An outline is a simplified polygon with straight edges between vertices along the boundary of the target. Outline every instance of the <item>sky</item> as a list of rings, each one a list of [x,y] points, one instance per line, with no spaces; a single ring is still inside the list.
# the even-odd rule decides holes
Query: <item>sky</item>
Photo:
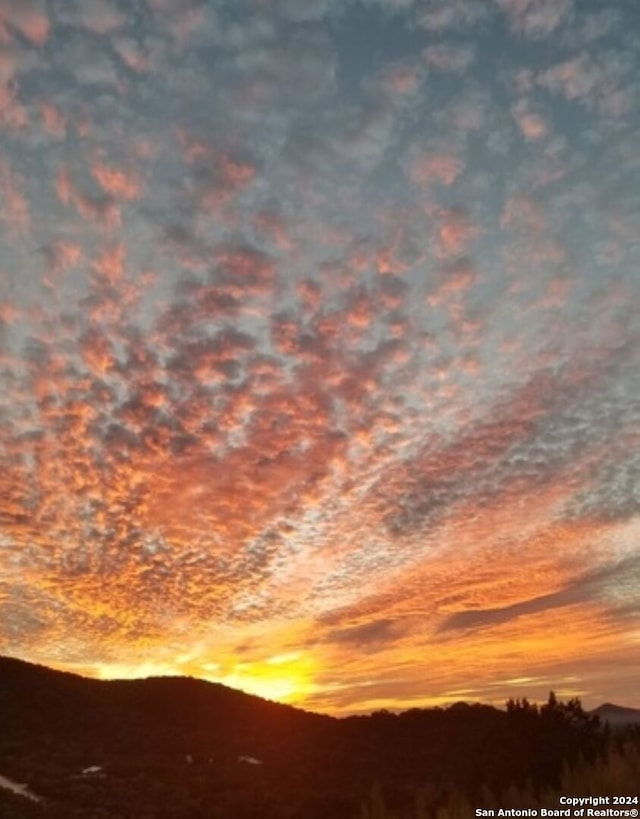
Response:
[[[467,701],[501,704],[509,697],[579,697],[590,708],[606,700],[640,708],[640,97],[640,4],[633,0],[6,0],[0,0],[0,653],[100,678],[187,674],[336,715]]]

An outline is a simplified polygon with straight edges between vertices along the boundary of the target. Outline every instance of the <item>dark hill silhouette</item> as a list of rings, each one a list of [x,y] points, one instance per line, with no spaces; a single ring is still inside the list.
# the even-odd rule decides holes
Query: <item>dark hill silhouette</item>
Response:
[[[160,677],[137,680],[104,681],[85,678],[8,658],[0,658],[0,684],[4,696],[0,706],[5,731],[47,738],[64,732],[70,742],[75,744],[83,757],[114,753],[174,755],[252,752],[257,755],[266,753],[286,738],[293,741],[300,731],[314,735],[330,726],[333,719],[249,695],[223,685],[185,677]]]
[[[607,723],[612,728],[624,727],[632,725],[640,725],[640,709],[629,708],[609,703],[603,703],[589,713],[598,717],[602,723]]]
[[[426,787],[433,805],[446,793],[461,793],[477,800],[486,787],[499,794],[511,783],[557,783],[564,763],[596,756],[604,738],[597,718],[585,714],[577,700],[563,705],[552,697],[541,709],[524,701],[509,701],[506,712],[486,705],[459,703],[447,709],[413,709],[398,715],[383,711],[368,715],[338,719],[267,701],[226,687],[189,678],[154,678],[130,681],[97,681],[7,658],[0,658],[0,774],[26,784],[46,802],[26,805],[24,816],[95,818],[166,819],[254,819],[311,819],[325,817],[352,819],[373,786],[380,788],[388,805],[409,805],[417,789]],[[0,793],[0,816],[10,816],[18,796]],[[83,775],[88,767],[100,769]]]

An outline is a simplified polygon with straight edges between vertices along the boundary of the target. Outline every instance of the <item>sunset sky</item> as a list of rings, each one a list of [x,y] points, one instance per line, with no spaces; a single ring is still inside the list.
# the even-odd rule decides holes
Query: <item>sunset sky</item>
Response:
[[[588,708],[607,700],[640,708],[640,2],[622,0],[0,0],[0,653],[100,678],[186,673],[333,715],[475,700],[500,704],[508,697],[580,696]]]

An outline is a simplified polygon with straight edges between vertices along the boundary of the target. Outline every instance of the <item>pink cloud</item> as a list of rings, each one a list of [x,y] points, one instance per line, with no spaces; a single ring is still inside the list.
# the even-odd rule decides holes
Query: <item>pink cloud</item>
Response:
[[[67,120],[65,116],[56,105],[49,103],[43,103],[40,108],[43,130],[49,135],[57,139],[62,139],[65,137],[67,128]]]
[[[407,300],[409,293],[409,289],[407,283],[400,277],[390,272],[379,272],[374,292],[381,306],[388,310],[397,310],[404,306]]]
[[[185,162],[192,164],[199,162],[213,163],[215,156],[215,150],[213,145],[209,140],[195,136],[186,129],[182,128],[175,128],[175,134],[177,139]]]
[[[441,31],[476,24],[486,19],[488,15],[485,3],[478,0],[438,0],[423,12],[419,13],[418,20],[421,26],[431,31]]]
[[[248,185],[256,177],[257,169],[253,164],[236,159],[227,154],[220,154],[217,159],[223,185],[232,191],[238,190]]]
[[[121,199],[129,201],[139,198],[141,191],[141,186],[135,175],[126,171],[96,163],[91,169],[91,173],[105,193],[117,199]]]
[[[480,130],[487,124],[490,109],[487,97],[480,93],[469,92],[453,99],[442,111],[443,122],[450,122],[451,126],[455,131],[464,135],[470,132],[476,132]]]
[[[602,81],[601,73],[597,66],[591,62],[586,54],[580,56],[554,66],[541,72],[538,76],[538,83],[542,86],[553,92],[561,94],[571,101],[589,97],[597,91]]]
[[[573,0],[494,0],[497,4],[509,17],[513,29],[518,33],[531,38],[538,38],[547,36],[567,20],[573,11]]]
[[[26,107],[20,102],[18,90],[18,81],[22,73],[39,65],[39,57],[34,52],[10,42],[0,50],[0,122],[8,129],[14,131],[20,131],[25,129],[29,122],[29,113]]]
[[[520,130],[524,138],[528,141],[536,141],[549,135],[549,125],[546,119],[541,115],[535,111],[531,111],[527,102],[523,100],[516,104],[513,111],[513,115]]]
[[[357,327],[368,327],[374,319],[376,314],[375,304],[370,295],[365,291],[354,292],[347,310],[345,314],[345,320]]]
[[[426,48],[423,52],[423,56],[429,65],[441,71],[460,75],[465,73],[473,61],[475,56],[473,48],[466,46],[440,44]]]
[[[240,247],[229,246],[219,248],[215,254],[215,261],[217,265],[221,285],[232,295],[245,296],[250,294],[257,295],[264,295],[272,289],[276,281],[277,275],[277,269],[273,260],[265,254],[250,247]]]
[[[63,165],[57,172],[55,185],[56,193],[60,202],[74,208],[79,215],[104,223],[111,227],[120,224],[120,211],[110,195],[102,198],[93,198],[83,193],[73,181],[68,167]]]
[[[77,266],[82,258],[82,250],[79,245],[61,240],[57,240],[45,248],[45,259],[47,265],[44,278],[45,283],[50,287],[54,287],[61,272],[69,270]]]
[[[525,113],[517,117],[518,124],[523,135],[528,140],[538,140],[548,135],[548,125],[545,119],[537,113]]]
[[[15,305],[9,302],[0,302],[0,321],[1,321],[7,324],[12,324],[18,320],[21,314]]]
[[[7,0],[0,0],[0,31],[6,31],[7,27],[15,29],[35,46],[44,46],[50,34],[51,24],[46,12],[44,2],[40,0],[22,0],[18,3]]]
[[[321,304],[323,296],[321,285],[316,281],[312,279],[304,279],[296,284],[296,291],[300,300],[304,306],[306,310],[315,312]]]
[[[197,169],[195,189],[193,193],[198,207],[207,212],[215,212],[218,216],[222,216],[224,209],[234,198],[254,181],[258,172],[257,166],[247,159],[219,149],[209,140],[195,135],[179,127],[175,133],[185,161]]]
[[[386,66],[382,73],[381,81],[385,90],[393,94],[402,95],[409,95],[414,93],[421,87],[424,77],[424,72],[419,64],[411,63],[397,64]]]
[[[273,210],[264,210],[255,214],[253,218],[253,223],[257,230],[275,244],[281,251],[291,251],[294,246],[290,233],[280,213]]]
[[[537,76],[537,83],[552,93],[561,95],[569,101],[577,101],[597,109],[601,114],[618,119],[628,113],[633,104],[634,87],[633,82],[628,76],[630,71],[628,62],[620,55],[608,55],[604,59],[596,60],[586,52],[578,56],[539,72]]]
[[[73,19],[90,31],[98,35],[108,35],[125,25],[127,18],[110,0],[80,0],[78,8],[74,13]]]
[[[449,187],[457,180],[463,169],[463,162],[459,157],[452,153],[441,151],[415,150],[410,155],[406,164],[406,169],[410,180],[416,185],[423,187],[428,187],[434,184],[441,184]]]
[[[112,39],[112,46],[122,61],[128,69],[136,73],[141,74],[149,70],[151,63],[150,57],[139,45],[133,38],[125,37],[116,37]]]
[[[553,308],[561,308],[566,306],[568,302],[572,285],[568,278],[559,276],[555,276],[547,282],[543,295],[533,306],[537,306],[548,309]],[[559,257],[551,261],[558,265],[565,261],[565,255],[561,253]]]
[[[470,244],[479,237],[481,232],[479,226],[473,223],[466,212],[460,208],[450,208],[438,212],[436,216],[439,223],[437,231],[436,255],[443,260],[463,255],[468,251]]]
[[[100,257],[94,262],[92,266],[96,273],[110,285],[114,285],[123,280],[125,269],[126,250],[124,244],[121,242],[105,249]]]
[[[473,287],[477,280],[477,272],[468,260],[464,259],[447,266],[441,273],[441,282],[434,292],[430,293],[427,298],[427,303],[432,306],[437,306],[448,302],[451,298],[463,293]],[[455,310],[454,317],[461,321],[465,319],[464,313]]]
[[[84,361],[91,371],[98,376],[103,376],[108,370],[112,369],[115,363],[115,358],[113,348],[109,338],[100,330],[95,328],[88,331],[80,340],[80,349]]]
[[[0,220],[12,231],[19,234],[24,234],[30,229],[30,206],[25,191],[26,183],[23,177],[14,170],[7,159],[0,156],[0,183],[4,196],[4,201],[0,206]]]
[[[349,14],[339,17],[340,28],[318,25],[334,1],[264,2],[247,21],[221,10],[214,30],[201,25],[214,4],[194,0],[138,0],[132,17],[126,1],[0,2],[0,120],[11,129],[0,168],[6,292],[1,312],[3,386],[0,409],[10,425],[0,483],[0,506],[16,548],[0,569],[15,571],[38,607],[41,592],[61,605],[42,609],[44,630],[34,651],[68,651],[70,634],[84,652],[150,653],[190,650],[211,623],[258,619],[267,634],[273,614],[350,613],[340,635],[366,625],[378,605],[393,624],[387,635],[401,641],[373,664],[336,650],[324,674],[346,670],[345,685],[370,675],[379,698],[415,693],[430,671],[420,661],[429,629],[466,608],[516,603],[536,584],[547,591],[595,531],[587,525],[575,536],[554,521],[583,479],[583,458],[599,466],[616,460],[593,450],[592,442],[621,436],[601,419],[625,419],[613,365],[595,389],[592,376],[599,349],[589,350],[581,375],[565,364],[587,335],[618,351],[624,347],[634,298],[628,257],[638,232],[633,205],[622,183],[634,157],[631,131],[589,117],[592,107],[618,117],[629,101],[623,71],[636,55],[611,55],[610,44],[570,60],[585,44],[548,3],[531,0],[398,0],[393,26],[424,26],[407,41],[413,53],[399,60],[390,40],[375,57],[369,78],[334,70],[352,36]],[[459,635],[459,659],[442,638],[436,685],[466,674],[464,663],[503,669],[505,648],[491,624],[479,639]],[[55,8],[65,48],[9,20],[12,10]],[[386,25],[393,0],[363,0],[372,23]],[[562,39],[517,49],[509,28],[529,38],[557,31]],[[570,125],[564,99],[585,105],[580,135]],[[413,674],[391,691],[380,679],[380,668]],[[74,83],[79,61],[88,67],[79,80],[121,79],[108,88]],[[579,276],[582,254],[597,266],[602,252],[602,276]],[[544,639],[547,621],[510,634]],[[202,48],[178,48],[181,37],[207,38]],[[308,638],[332,638],[327,629],[310,624]],[[523,551],[532,576],[520,584]],[[75,22],[61,16],[64,7],[78,9]],[[506,61],[494,49],[501,36],[508,53]],[[565,173],[567,183],[539,190]],[[348,689],[345,707],[362,696]],[[512,384],[530,386],[513,396]]]

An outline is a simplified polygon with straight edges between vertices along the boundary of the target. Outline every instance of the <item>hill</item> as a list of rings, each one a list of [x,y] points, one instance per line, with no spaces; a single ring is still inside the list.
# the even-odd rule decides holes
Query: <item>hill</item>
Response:
[[[590,712],[599,718],[601,722],[609,724],[611,728],[617,728],[635,725],[640,725],[640,709],[627,708],[610,703],[604,703]]]
[[[251,787],[256,802],[271,779],[292,793],[305,785],[304,776],[314,768],[318,751],[331,745],[330,735],[336,720],[251,696],[224,686],[190,678],[152,678],[144,680],[106,681],[88,679],[9,658],[0,658],[0,773],[18,782],[28,782],[32,790],[46,799],[49,813],[53,803],[71,817],[74,804],[83,807],[78,814],[88,818],[94,805],[108,806],[108,816],[125,816],[123,804],[155,805],[149,816],[198,816],[184,811],[191,795],[205,804],[220,796],[226,805]],[[82,774],[88,768],[101,768],[93,773]],[[132,813],[137,819],[145,814]]]
[[[374,788],[384,794],[386,803],[401,809],[412,802],[418,789],[428,788],[430,805],[454,792],[476,800],[487,788],[498,795],[512,784],[558,785],[563,766],[578,758],[593,759],[602,748],[603,736],[597,719],[585,713],[577,700],[563,705],[552,698],[541,709],[524,701],[509,701],[506,712],[486,705],[459,703],[447,709],[413,709],[399,715],[380,711],[371,715],[336,719],[268,701],[219,685],[189,678],[157,678],[123,681],[92,680],[7,658],[0,659],[0,775],[27,786],[45,801],[35,804],[4,790],[0,795],[0,815],[96,819],[222,819],[352,819]]]

